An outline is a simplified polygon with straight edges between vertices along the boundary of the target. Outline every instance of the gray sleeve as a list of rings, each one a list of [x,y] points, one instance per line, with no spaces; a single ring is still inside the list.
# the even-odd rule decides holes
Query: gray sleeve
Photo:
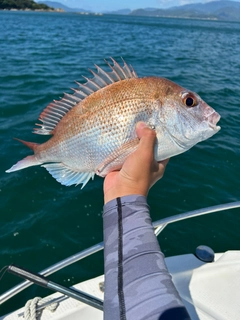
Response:
[[[105,279],[104,316],[104,320],[160,320],[171,319],[186,320],[190,318],[172,281],[171,276],[166,267],[163,254],[160,249],[159,245],[152,226],[149,210],[145,197],[137,195],[131,195],[109,201],[104,207],[103,221],[104,225],[104,243]]]

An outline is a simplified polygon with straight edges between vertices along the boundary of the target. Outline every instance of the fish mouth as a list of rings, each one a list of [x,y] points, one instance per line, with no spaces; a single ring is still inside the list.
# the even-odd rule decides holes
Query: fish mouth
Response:
[[[206,116],[206,120],[208,123],[209,127],[210,127],[215,131],[221,130],[219,129],[222,127],[218,126],[217,125],[217,124],[221,117],[220,116],[215,110],[214,112],[207,117]]]

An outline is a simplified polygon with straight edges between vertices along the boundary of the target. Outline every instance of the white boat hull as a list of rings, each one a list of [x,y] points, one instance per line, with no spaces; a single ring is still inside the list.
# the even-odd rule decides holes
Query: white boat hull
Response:
[[[166,263],[170,273],[172,273],[173,281],[188,311],[192,320],[240,320],[240,306],[239,302],[240,292],[240,251],[229,251],[223,254],[215,254],[215,261],[211,263],[204,263],[191,254],[177,256],[166,258]],[[56,298],[63,297],[59,304],[53,313],[47,309],[42,309],[39,319],[44,320],[65,320],[69,319],[74,320],[103,320],[103,312],[71,298],[65,297],[58,293],[55,293],[43,299],[54,302]],[[103,292],[100,290],[101,284],[104,280],[104,275],[78,284],[73,287],[81,290],[103,300]],[[23,319],[24,311],[24,307],[8,315],[1,317],[0,320],[10,320]]]

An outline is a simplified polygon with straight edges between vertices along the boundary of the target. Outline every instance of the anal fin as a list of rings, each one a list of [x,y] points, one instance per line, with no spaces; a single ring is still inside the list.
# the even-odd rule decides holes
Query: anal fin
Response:
[[[85,186],[90,179],[90,178],[94,179],[94,172],[83,172],[75,171],[71,169],[62,163],[48,163],[50,164],[45,164],[41,166],[45,168],[46,168],[49,173],[59,182],[63,185],[67,185],[66,186],[82,184],[81,190],[84,186]]]

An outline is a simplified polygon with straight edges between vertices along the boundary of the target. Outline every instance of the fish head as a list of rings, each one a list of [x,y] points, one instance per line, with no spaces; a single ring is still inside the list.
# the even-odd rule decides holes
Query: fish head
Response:
[[[217,124],[220,119],[220,115],[211,107],[207,103],[202,100],[198,94],[185,90],[180,92],[178,101],[180,102],[176,106],[177,115],[179,126],[179,131],[182,135],[186,143],[194,144],[198,142],[202,141],[212,136],[220,130],[220,126],[217,126]]]
[[[200,98],[198,94],[178,86],[176,86],[172,92],[163,99],[161,107],[159,109],[159,123],[161,128],[157,134],[159,149],[163,139],[167,145],[166,150],[171,150],[170,153],[175,155],[183,152],[189,149],[199,142],[207,139],[212,136],[220,130],[220,128],[217,124],[220,119],[220,115],[216,111]],[[163,130],[164,132],[164,140],[163,137]]]

